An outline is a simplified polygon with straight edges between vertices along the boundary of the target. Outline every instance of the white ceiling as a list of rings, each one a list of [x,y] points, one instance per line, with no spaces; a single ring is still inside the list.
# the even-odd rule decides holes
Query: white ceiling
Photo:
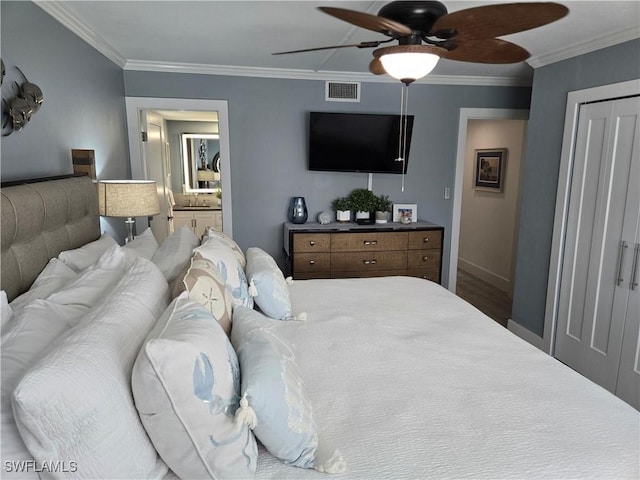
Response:
[[[41,7],[124,69],[261,76],[288,78],[315,78],[390,81],[387,76],[373,76],[367,72],[372,50],[352,48],[278,56],[272,56],[273,52],[357,42],[385,38],[379,34],[352,26],[317,10],[317,6],[326,5],[342,7],[374,14],[388,2],[356,1],[347,2],[315,1],[35,1]],[[640,37],[640,0],[604,1],[562,1],[571,10],[567,17],[540,28],[504,37],[528,50],[533,55],[527,62],[506,66],[465,63],[442,59],[426,81],[435,83],[526,84],[530,82],[532,68]],[[485,4],[505,3],[498,0],[492,2],[444,0],[449,12]]]

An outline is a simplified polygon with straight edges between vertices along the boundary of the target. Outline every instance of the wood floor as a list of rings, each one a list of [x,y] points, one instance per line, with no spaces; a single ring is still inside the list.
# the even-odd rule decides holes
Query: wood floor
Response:
[[[487,315],[506,328],[508,319],[511,317],[511,311],[512,301],[506,293],[494,287],[488,283],[458,268],[457,273],[457,279],[456,294],[473,305]]]

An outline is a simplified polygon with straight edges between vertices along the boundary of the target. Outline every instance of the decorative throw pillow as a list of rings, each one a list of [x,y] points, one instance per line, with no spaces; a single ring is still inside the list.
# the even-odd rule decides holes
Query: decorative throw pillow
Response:
[[[153,256],[159,247],[151,229],[152,228],[147,228],[143,233],[134,238],[134,240],[125,244],[122,248],[146,259],[151,260]]]
[[[254,301],[263,313],[272,318],[280,320],[288,320],[293,319],[289,293],[286,281],[281,271],[273,258],[261,249],[256,247],[247,248],[247,263],[246,272],[250,287],[249,292],[253,297]],[[306,315],[301,315],[298,319],[304,319]]]
[[[191,229],[182,226],[169,235],[153,255],[152,261],[162,272],[170,284],[184,268],[188,266],[194,249],[199,243],[198,239]]]
[[[246,259],[244,254],[242,250],[234,240],[229,236],[222,232],[212,228],[208,226],[206,236],[211,237],[218,238],[230,247],[236,256],[242,268],[245,268],[246,264]]]
[[[71,268],[77,272],[82,270],[96,262],[105,251],[118,243],[108,234],[104,233],[99,239],[89,243],[79,248],[61,252],[58,256],[59,259]]]
[[[148,337],[136,360],[132,376],[132,388],[140,417],[156,449],[167,464],[181,478],[249,478],[254,476],[257,460],[256,444],[252,432],[245,426],[238,427],[233,418],[239,402],[240,372],[236,355],[220,325],[207,309],[189,298],[184,291],[167,308]]]
[[[229,335],[231,330],[232,300],[219,271],[213,263],[204,257],[197,251],[192,258],[190,266],[178,286],[179,288],[173,292],[175,298],[183,291],[187,291],[190,298],[196,301],[210,311],[213,316],[220,324],[223,328],[226,334]]]
[[[318,447],[318,436],[310,401],[305,392],[303,382],[293,353],[287,344],[271,330],[278,321],[267,318],[257,311],[238,306],[234,311],[231,340],[239,358],[242,375],[242,399],[236,417],[238,422],[252,427],[256,436],[269,452],[287,464],[305,468],[312,468],[329,473],[338,473],[344,471],[345,465],[340,454],[337,450],[329,460],[319,461],[316,454]]]
[[[22,308],[35,299],[44,299],[48,297],[53,293],[63,288],[66,284],[77,276],[77,272],[58,259],[55,258],[50,260],[46,266],[36,279],[28,291],[15,298],[10,304],[15,314]]]
[[[194,250],[199,253],[214,264],[220,272],[230,293],[234,306],[244,306],[249,308],[253,308],[253,301],[249,294],[247,280],[244,270],[240,264],[235,253],[224,241],[217,237],[207,237],[201,246]]]
[[[99,306],[91,310],[79,325],[60,337],[52,350],[25,374],[13,393],[12,404],[17,426],[25,445],[39,464],[48,463],[52,465],[61,460],[73,460],[78,468],[74,474],[77,478],[160,478],[167,472],[166,466],[159,458],[143,427],[136,411],[130,386],[132,367],[145,337],[168,303],[168,287],[165,279],[155,266],[143,258],[138,258],[118,284]]]

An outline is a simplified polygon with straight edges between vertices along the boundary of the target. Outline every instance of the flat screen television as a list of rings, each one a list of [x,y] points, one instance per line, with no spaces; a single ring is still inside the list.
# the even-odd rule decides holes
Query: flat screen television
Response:
[[[407,171],[414,116],[407,116],[406,143],[404,162],[397,161],[400,138],[400,115],[385,114],[338,113],[322,112],[310,112],[309,131],[309,170],[401,174]]]

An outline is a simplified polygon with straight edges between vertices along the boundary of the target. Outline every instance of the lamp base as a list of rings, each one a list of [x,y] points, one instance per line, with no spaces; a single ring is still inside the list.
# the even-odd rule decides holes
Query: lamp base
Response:
[[[132,217],[128,217],[125,221],[125,223],[127,227],[127,236],[126,243],[128,243],[134,240],[134,229],[135,221]]]

